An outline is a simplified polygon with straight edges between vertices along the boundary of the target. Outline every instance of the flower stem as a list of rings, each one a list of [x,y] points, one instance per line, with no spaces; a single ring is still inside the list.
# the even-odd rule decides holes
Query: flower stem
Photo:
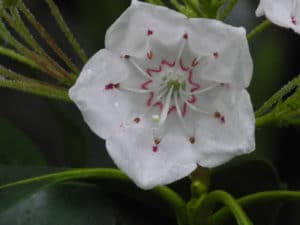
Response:
[[[61,172],[31,178],[7,184],[0,186],[0,190],[8,188],[15,187],[19,185],[24,185],[44,181],[48,181],[49,185],[67,181],[76,180],[80,179],[81,180],[92,179],[96,181],[106,181],[109,186],[109,181],[117,182],[118,185],[113,185],[119,187],[119,184],[132,184],[128,177],[117,169],[101,168],[91,168],[89,169],[74,169]],[[179,225],[187,225],[186,220],[185,203],[183,199],[175,192],[171,189],[165,186],[161,186],[153,189],[147,192],[136,189],[134,185],[135,191],[134,190],[135,197],[139,196],[143,197],[144,194],[152,195],[152,197],[157,197],[173,210],[173,211],[178,217],[178,221]],[[136,192],[143,192],[139,194]]]
[[[220,17],[220,20],[224,21],[228,16],[231,12],[235,6],[237,4],[238,0],[230,0],[230,1],[227,5],[226,9],[225,9]]]
[[[29,66],[33,68],[38,69],[38,65],[35,62],[28,58],[22,55],[21,55],[10,49],[6,48],[0,46],[0,54],[11,58],[12,59],[20,62]]]
[[[53,0],[46,0],[47,3],[50,9],[52,14],[60,28],[67,38],[69,42],[83,63],[85,63],[88,59],[85,52],[84,51],[80,46],[75,37],[72,33],[71,31],[64,20],[58,8],[54,2]]]
[[[300,75],[298,75],[298,76],[288,83],[278,91],[261,106],[255,113],[256,117],[261,116],[269,110],[270,110],[271,107],[279,101],[281,101],[282,98],[296,87],[300,85]]]
[[[249,40],[253,39],[253,38],[264,30],[271,25],[271,22],[268,20],[266,20],[264,21],[254,28],[251,32],[247,34],[247,39]]]
[[[237,200],[240,205],[244,207],[248,207],[258,203],[263,203],[279,201],[300,201],[300,192],[292,191],[265,191],[267,192],[262,192],[253,194],[246,196],[243,197]],[[217,224],[222,224],[223,221],[230,216],[230,211],[228,207],[225,207],[216,212],[213,216],[213,221]]]
[[[214,208],[217,203],[221,203],[228,207],[230,211],[234,215],[236,220],[239,225],[252,225],[252,223],[237,201],[228,193],[223,191],[218,190],[212,192],[207,195],[202,204],[203,204],[204,210],[210,211]]]
[[[263,116],[257,117],[256,118],[256,127],[263,127],[267,125],[270,125],[274,123],[276,119],[274,115],[271,113]]]
[[[12,80],[0,79],[0,87],[8,88],[13,89],[27,93],[34,94],[40,96],[49,98],[63,101],[67,102],[71,102],[71,101],[68,96],[68,93],[66,89],[59,88],[52,86],[36,82],[31,82],[19,80]]]
[[[71,70],[77,74],[79,73],[79,70],[73,63],[58,46],[54,40],[51,36],[46,30],[38,21],[28,8],[26,6],[24,3],[20,3],[20,8],[28,20],[35,28],[39,33],[41,36],[47,43],[52,49],[68,66]],[[64,74],[68,73],[64,71]]]

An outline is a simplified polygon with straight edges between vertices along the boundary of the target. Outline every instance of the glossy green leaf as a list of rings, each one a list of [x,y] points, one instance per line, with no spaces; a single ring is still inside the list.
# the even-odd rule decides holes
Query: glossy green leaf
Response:
[[[68,184],[52,186],[51,188],[40,191],[6,211],[0,215],[0,225],[6,225],[10,224],[19,225],[31,225],[35,224],[42,225],[64,224],[77,225],[131,225],[173,224],[176,222],[167,218],[158,211],[145,205],[128,198],[105,191],[101,190],[96,185],[78,184]]]

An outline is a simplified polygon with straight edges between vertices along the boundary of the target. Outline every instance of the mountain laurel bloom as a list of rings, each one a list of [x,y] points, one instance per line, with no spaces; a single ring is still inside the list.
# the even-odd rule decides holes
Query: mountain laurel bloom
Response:
[[[132,1],[131,5],[107,31],[105,41],[105,48],[96,53],[84,67],[76,83],[70,90],[69,95],[79,108],[87,124],[100,137],[106,139],[107,150],[118,167],[122,170],[141,188],[148,189],[158,185],[168,184],[189,175],[198,165],[209,168],[216,167],[239,155],[251,152],[255,147],[254,133],[255,121],[251,101],[245,88],[250,84],[253,66],[244,29],[230,26],[219,21],[208,19],[190,19],[175,11],[162,7],[136,1]]]
[[[260,0],[260,3],[256,11],[256,16],[261,16],[265,15],[270,21],[277,25],[284,27],[293,29],[295,32],[300,33],[300,0]]]

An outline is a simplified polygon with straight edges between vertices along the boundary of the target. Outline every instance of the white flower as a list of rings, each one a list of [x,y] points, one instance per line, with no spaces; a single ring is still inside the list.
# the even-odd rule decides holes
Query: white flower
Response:
[[[148,189],[158,185],[167,184],[186,176],[192,172],[198,165],[211,168],[224,163],[236,156],[250,152],[255,149],[254,133],[255,121],[249,95],[245,89],[251,80],[253,66],[247,43],[244,29],[232,27],[216,20],[204,19],[190,19],[179,13],[164,7],[133,1],[131,5],[109,29],[106,35],[105,48],[96,53],[84,67],[76,83],[69,92],[71,98],[80,109],[86,122],[95,133],[106,140],[107,149],[117,166],[126,173],[141,188]]]
[[[300,0],[260,0],[260,3],[256,11],[256,16],[261,16],[265,15],[271,22],[280,26],[290,28],[294,30],[295,32],[300,33]]]

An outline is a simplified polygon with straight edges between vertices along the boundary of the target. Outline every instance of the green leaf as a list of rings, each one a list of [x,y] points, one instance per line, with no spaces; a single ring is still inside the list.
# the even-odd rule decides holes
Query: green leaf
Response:
[[[227,164],[216,169],[212,173],[211,188],[214,190],[224,190],[230,193],[237,198],[241,197],[245,195],[257,192],[272,190],[276,190],[280,189],[280,181],[275,169],[273,168],[271,164],[266,161],[262,160],[236,160],[231,163]],[[280,204],[278,203],[269,203],[264,203],[247,208],[247,212],[254,225],[271,225],[276,217]],[[234,224],[232,216],[231,216],[225,224]]]
[[[9,122],[0,118],[0,164],[11,165],[34,165],[41,166],[46,165],[46,161],[43,155],[38,150],[29,138],[20,130],[16,128]]]
[[[105,191],[94,185],[80,184],[66,184],[62,185],[57,185],[45,190],[40,191],[1,214],[0,219],[0,225],[6,225],[10,224],[19,225],[31,225],[35,224],[42,225],[64,224],[79,225],[135,225],[172,224],[176,223],[152,208],[128,198]]]
[[[149,191],[144,191],[136,187],[127,177],[127,176],[118,170],[106,168],[75,169],[49,174],[49,169],[42,169],[26,167],[13,168],[5,166],[3,167],[0,166],[0,213],[4,213],[21,204],[33,195],[40,191],[44,191],[48,188],[52,188],[59,184],[72,181],[73,182],[85,182],[84,185],[94,185],[102,188],[100,189],[120,194],[134,200],[138,200],[146,204],[155,208],[169,218],[175,218],[175,213],[178,217],[178,221],[183,222],[186,218],[185,203],[179,195],[170,189],[164,186],[158,187]],[[21,176],[22,180],[19,180]],[[7,182],[12,182],[8,184]]]

